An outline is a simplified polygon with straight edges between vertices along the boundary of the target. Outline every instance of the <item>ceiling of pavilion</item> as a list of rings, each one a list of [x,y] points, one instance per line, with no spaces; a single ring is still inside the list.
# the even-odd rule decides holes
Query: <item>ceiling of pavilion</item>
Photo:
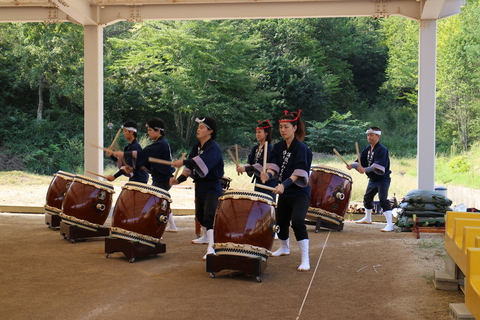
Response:
[[[458,14],[465,0],[339,0],[197,0],[46,0],[0,0],[0,22],[42,22],[53,23],[69,21],[83,25],[108,25],[123,20],[131,21],[160,20],[219,19],[293,18],[370,16],[376,18],[380,18],[392,16],[401,16],[416,20],[439,19]]]

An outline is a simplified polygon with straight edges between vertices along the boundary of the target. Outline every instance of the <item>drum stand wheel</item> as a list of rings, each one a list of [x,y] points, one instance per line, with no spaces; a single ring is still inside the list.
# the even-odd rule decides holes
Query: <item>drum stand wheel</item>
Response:
[[[64,239],[69,240],[73,243],[79,240],[86,240],[87,238],[100,237],[104,237],[109,235],[109,228],[99,228],[95,231],[90,230],[82,228],[76,225],[65,224],[62,220],[60,223],[60,234]]]
[[[55,230],[60,227],[60,225],[61,219],[59,215],[53,215],[49,213],[45,213],[45,222],[48,227]]]
[[[160,243],[153,247],[143,244],[137,241],[133,241],[127,240],[111,237],[105,237],[105,248],[106,258],[110,258],[111,254],[115,252],[121,252],[128,258],[130,263],[132,263],[138,258],[150,256],[158,256],[159,253],[166,253],[166,244]]]
[[[212,278],[216,277],[215,273],[219,272],[223,270],[237,270],[244,274],[248,276],[254,276],[257,282],[262,282],[262,275],[267,265],[267,261],[265,261],[261,258],[251,258],[242,256],[226,255],[207,255],[206,268]]]

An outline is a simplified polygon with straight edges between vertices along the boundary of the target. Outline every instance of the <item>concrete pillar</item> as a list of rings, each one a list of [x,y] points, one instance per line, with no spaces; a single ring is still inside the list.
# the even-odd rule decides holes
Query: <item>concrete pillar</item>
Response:
[[[435,183],[435,145],[436,137],[435,133],[436,125],[436,53],[437,20],[421,20],[419,30],[419,50],[418,81],[419,85],[418,94],[418,121],[417,150],[418,189],[422,189],[434,191]]]
[[[103,160],[104,154],[103,150],[91,147],[90,143],[103,146],[103,51],[103,27],[99,26],[90,26],[84,26],[84,109],[84,143],[85,147],[84,154],[84,166],[85,170],[103,174]]]

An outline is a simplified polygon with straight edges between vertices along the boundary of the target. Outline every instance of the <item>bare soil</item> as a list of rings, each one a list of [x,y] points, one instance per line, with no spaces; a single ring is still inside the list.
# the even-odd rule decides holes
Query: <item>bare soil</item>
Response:
[[[305,273],[297,272],[296,268],[300,260],[297,247],[293,240],[291,256],[270,258],[261,285],[248,277],[237,276],[210,278],[201,259],[206,247],[188,243],[194,235],[193,216],[177,217],[178,233],[165,233],[164,240],[168,247],[167,252],[159,257],[129,264],[119,252],[114,259],[105,259],[101,240],[67,245],[56,232],[45,227],[42,215],[11,215],[0,214],[0,234],[1,248],[0,269],[5,271],[0,277],[0,308],[7,319],[45,319],[53,317],[77,319],[119,319],[123,318],[154,319],[391,319],[449,319],[449,303],[464,303],[463,293],[435,290],[433,283],[434,270],[444,268],[445,249],[443,235],[425,234],[417,240],[412,233],[402,232],[383,233],[379,231],[385,224],[358,225],[350,221],[345,222],[345,229],[340,232],[323,230],[315,234],[313,227],[309,227],[311,270]],[[1,185],[0,205],[24,205],[43,206],[49,182],[31,185],[26,181],[20,184]],[[170,191],[174,207],[193,208],[193,189],[174,188]],[[118,195],[123,182],[114,185]]]

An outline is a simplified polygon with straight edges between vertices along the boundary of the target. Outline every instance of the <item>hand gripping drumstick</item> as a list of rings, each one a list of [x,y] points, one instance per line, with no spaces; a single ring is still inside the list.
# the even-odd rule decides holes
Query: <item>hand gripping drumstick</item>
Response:
[[[267,156],[268,150],[267,152],[268,148],[268,141],[265,141],[264,146],[264,151],[263,149],[264,153],[263,166],[263,173],[266,173]],[[264,182],[266,181],[262,180],[263,183],[266,183]]]
[[[106,176],[95,173],[90,171],[86,170],[86,172],[96,176],[101,177],[107,180],[108,180]]]
[[[162,164],[166,165],[170,165],[170,166],[174,163],[171,161],[169,161],[161,159],[150,157],[148,159],[149,163],[150,162]]]
[[[348,165],[348,164],[345,159],[341,156],[335,148],[333,150],[336,155],[347,165]]]
[[[181,167],[178,167],[174,175],[174,179],[177,179],[177,177]],[[182,153],[180,160],[182,160],[183,162],[185,155],[186,157],[186,153]]]

